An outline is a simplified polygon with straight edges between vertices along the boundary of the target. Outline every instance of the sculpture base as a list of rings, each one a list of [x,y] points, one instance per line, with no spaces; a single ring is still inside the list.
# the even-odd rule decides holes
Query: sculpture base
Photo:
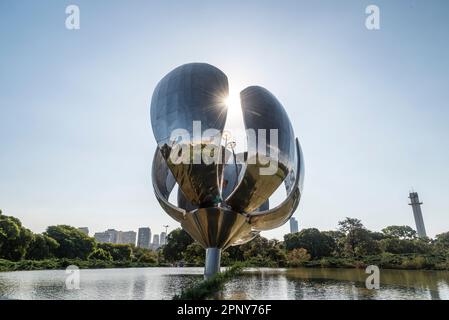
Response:
[[[220,271],[221,253],[221,249],[217,248],[208,248],[206,249],[205,270],[204,275],[205,279],[209,278]]]

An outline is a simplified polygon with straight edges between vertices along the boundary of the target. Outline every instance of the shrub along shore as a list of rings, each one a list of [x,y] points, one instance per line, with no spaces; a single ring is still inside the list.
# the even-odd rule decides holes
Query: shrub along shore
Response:
[[[17,262],[1,259],[0,260],[0,272],[22,271],[29,270],[27,271],[36,270],[62,270],[73,265],[81,269],[94,269],[117,268],[135,268],[154,267],[155,263],[150,263],[126,261],[114,261],[92,260],[68,259],[65,258],[61,259],[31,260],[22,260]]]
[[[294,268],[298,267],[315,268],[364,268],[369,265],[375,265],[385,269],[400,269],[449,270],[449,232],[437,235],[435,239],[417,237],[416,232],[408,226],[390,226],[379,232],[374,232],[365,228],[360,220],[351,217],[339,222],[338,230],[322,231],[314,228],[304,229],[299,232],[285,235],[284,241],[272,240],[259,236],[244,245],[229,248],[222,252],[222,266],[230,266],[243,261],[246,267]],[[82,269],[124,268],[182,266],[204,266],[205,250],[182,229],[174,229],[167,237],[167,244],[156,251],[136,247],[132,245],[124,245],[105,243],[100,243],[73,227],[65,225],[49,226],[43,234],[35,234],[25,228],[17,218],[3,215],[0,209],[0,272],[24,270],[47,270],[64,269],[71,265],[75,265]]]
[[[330,257],[313,260],[305,261],[294,266],[282,266],[289,268],[365,268],[370,265],[375,265],[383,269],[416,270],[449,270],[448,257],[441,255],[394,254],[384,254],[380,255],[352,258],[342,258]],[[37,260],[30,260],[12,261],[0,259],[0,272],[24,271],[39,270],[61,270],[65,269],[69,266],[74,265],[82,269],[130,268],[171,267],[174,265],[170,264],[149,263],[133,261],[108,261],[100,260],[58,259]],[[246,268],[270,267],[277,268],[281,266],[274,264],[267,265],[256,261],[248,260],[245,264]],[[184,267],[203,267],[205,264],[185,264]],[[229,266],[225,264],[222,266]]]

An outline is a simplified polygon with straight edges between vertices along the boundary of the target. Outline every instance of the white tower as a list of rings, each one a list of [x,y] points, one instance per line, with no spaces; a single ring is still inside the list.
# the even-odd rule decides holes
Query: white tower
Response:
[[[412,206],[417,232],[419,237],[427,237],[422,213],[421,208],[422,202],[420,202],[417,192],[412,192],[408,195],[411,201],[410,205]]]

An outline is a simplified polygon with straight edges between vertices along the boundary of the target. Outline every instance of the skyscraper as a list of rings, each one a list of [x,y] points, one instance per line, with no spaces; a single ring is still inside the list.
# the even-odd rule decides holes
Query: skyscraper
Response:
[[[98,232],[94,234],[94,238],[99,242],[105,243],[122,244],[130,244],[135,245],[136,243],[136,232],[132,231],[118,231],[114,229],[109,229],[104,232]]]
[[[152,245],[153,249],[157,250],[155,249],[159,248],[160,244],[159,243],[159,235],[157,234],[156,233],[153,237],[153,241]]]
[[[294,217],[291,217],[290,220],[290,233],[295,233],[299,231],[298,222]]]
[[[162,232],[160,235],[160,245],[162,246],[166,244],[166,232]]]
[[[108,242],[116,244],[121,243],[121,232],[114,229],[109,229],[104,232],[110,235],[110,241]]]
[[[151,240],[151,229],[148,227],[143,227],[138,229],[138,237],[137,246],[143,248],[150,248]]]
[[[422,213],[421,208],[422,202],[420,202],[419,197],[417,192],[412,192],[408,195],[411,201],[410,205],[412,206],[414,216],[417,232],[419,237],[425,237],[427,236]]]
[[[94,234],[94,237],[97,242],[104,243],[111,243],[111,235],[109,233],[105,232],[98,232]]]
[[[120,232],[120,238],[118,243],[121,244],[127,244],[136,245],[136,232],[132,231],[127,231],[125,232]]]

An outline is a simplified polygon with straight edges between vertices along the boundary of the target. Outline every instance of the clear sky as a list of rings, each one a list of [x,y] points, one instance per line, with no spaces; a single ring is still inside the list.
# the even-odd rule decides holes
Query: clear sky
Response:
[[[153,194],[150,176],[152,156],[156,146],[150,125],[149,106],[154,87],[164,75],[178,65],[190,62],[207,62],[218,67],[228,75],[231,87],[238,91],[249,85],[262,85],[275,94],[290,115],[296,135],[300,138],[306,162],[305,189],[299,209],[295,213],[301,228],[335,229],[338,221],[347,216],[360,218],[369,229],[379,230],[388,225],[414,225],[411,209],[408,205],[408,192],[413,188],[420,193],[427,230],[430,236],[449,230],[449,40],[449,1],[359,1],[260,1],[80,1],[31,1],[1,0],[0,5],[0,206],[6,214],[17,216],[33,231],[42,233],[48,225],[63,224],[89,227],[91,233],[107,229],[134,230],[141,226],[150,226],[155,233],[163,231],[162,225],[178,226],[160,208]],[[365,26],[365,7],[373,3],[380,7],[380,30],[370,31]],[[65,9],[68,4],[77,4],[81,12],[81,30],[67,30]],[[288,231],[288,224],[264,235],[280,238]]]

